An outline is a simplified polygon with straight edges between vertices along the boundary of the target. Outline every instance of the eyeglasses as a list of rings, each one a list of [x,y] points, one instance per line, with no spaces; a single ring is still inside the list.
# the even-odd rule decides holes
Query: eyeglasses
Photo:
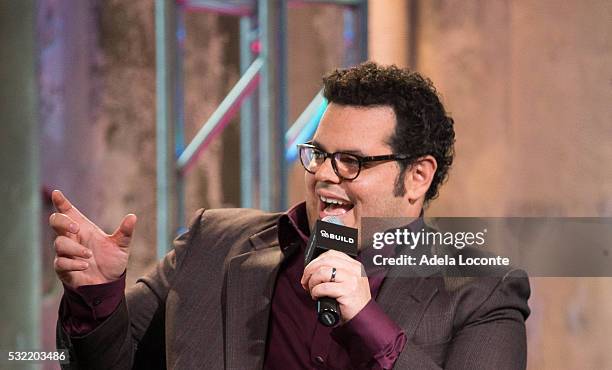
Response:
[[[318,170],[328,157],[331,158],[332,167],[336,175],[340,178],[346,180],[354,180],[359,175],[364,163],[393,160],[394,161],[405,160],[411,158],[407,155],[395,154],[362,157],[354,154],[342,152],[327,153],[309,143],[297,145],[299,152],[301,162],[306,171],[313,174]]]

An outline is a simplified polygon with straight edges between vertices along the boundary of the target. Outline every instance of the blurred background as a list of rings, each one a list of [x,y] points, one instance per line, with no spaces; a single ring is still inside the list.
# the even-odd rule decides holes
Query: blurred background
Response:
[[[431,216],[501,216],[612,217],[612,2],[604,0],[490,0],[250,1],[57,0],[0,0],[0,110],[2,229],[0,283],[0,350],[53,350],[57,309],[62,289],[53,272],[52,234],[46,222],[51,213],[50,190],[61,189],[87,216],[109,233],[129,211],[139,216],[128,272],[128,285],[152,266],[196,209],[245,206],[279,211],[303,199],[303,170],[290,149],[310,136],[326,103],[317,96],[324,73],[368,59],[414,69],[431,78],[456,122],[456,160],[449,179],[426,213]],[[612,278],[532,278],[531,316],[528,321],[529,369],[612,369],[609,335],[612,330]]]

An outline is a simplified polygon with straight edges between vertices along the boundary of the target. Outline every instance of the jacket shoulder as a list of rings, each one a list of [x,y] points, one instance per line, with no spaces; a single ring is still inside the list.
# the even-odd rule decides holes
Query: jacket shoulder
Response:
[[[190,224],[188,233],[193,236],[189,246],[193,253],[198,250],[207,254],[212,253],[217,253],[234,255],[244,252],[250,245],[247,241],[252,236],[263,232],[270,233],[276,241],[276,227],[279,218],[283,213],[272,213],[259,210],[242,208],[228,208],[222,209],[198,210]]]
[[[197,222],[193,223],[192,227],[197,227],[210,233],[246,233],[255,234],[261,231],[275,226],[282,213],[271,213],[255,209],[241,208],[224,208],[222,209],[211,209],[207,210],[201,209],[196,212],[196,216]]]

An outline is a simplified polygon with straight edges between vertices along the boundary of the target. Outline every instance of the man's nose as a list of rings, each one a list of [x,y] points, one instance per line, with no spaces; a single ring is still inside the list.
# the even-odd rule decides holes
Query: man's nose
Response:
[[[340,179],[333,169],[332,160],[330,157],[327,157],[317,170],[315,174],[315,179],[318,181],[322,181],[335,183],[339,183]]]

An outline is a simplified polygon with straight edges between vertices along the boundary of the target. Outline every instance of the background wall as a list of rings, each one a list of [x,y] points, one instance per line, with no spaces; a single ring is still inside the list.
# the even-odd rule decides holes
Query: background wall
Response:
[[[456,123],[456,160],[447,183],[429,211],[430,215],[459,216],[612,216],[612,145],[612,3],[608,1],[470,1],[449,0],[445,1],[409,1],[369,2],[374,6],[386,9],[391,13],[372,11],[371,57],[376,60],[409,65],[433,79]],[[607,335],[612,329],[612,278],[532,278],[531,318],[527,321],[530,369],[595,369],[612,368],[612,362]],[[397,3],[403,3],[412,22],[403,38],[411,46],[404,55],[382,50],[381,45],[400,42],[402,37],[384,29],[396,16]]]

